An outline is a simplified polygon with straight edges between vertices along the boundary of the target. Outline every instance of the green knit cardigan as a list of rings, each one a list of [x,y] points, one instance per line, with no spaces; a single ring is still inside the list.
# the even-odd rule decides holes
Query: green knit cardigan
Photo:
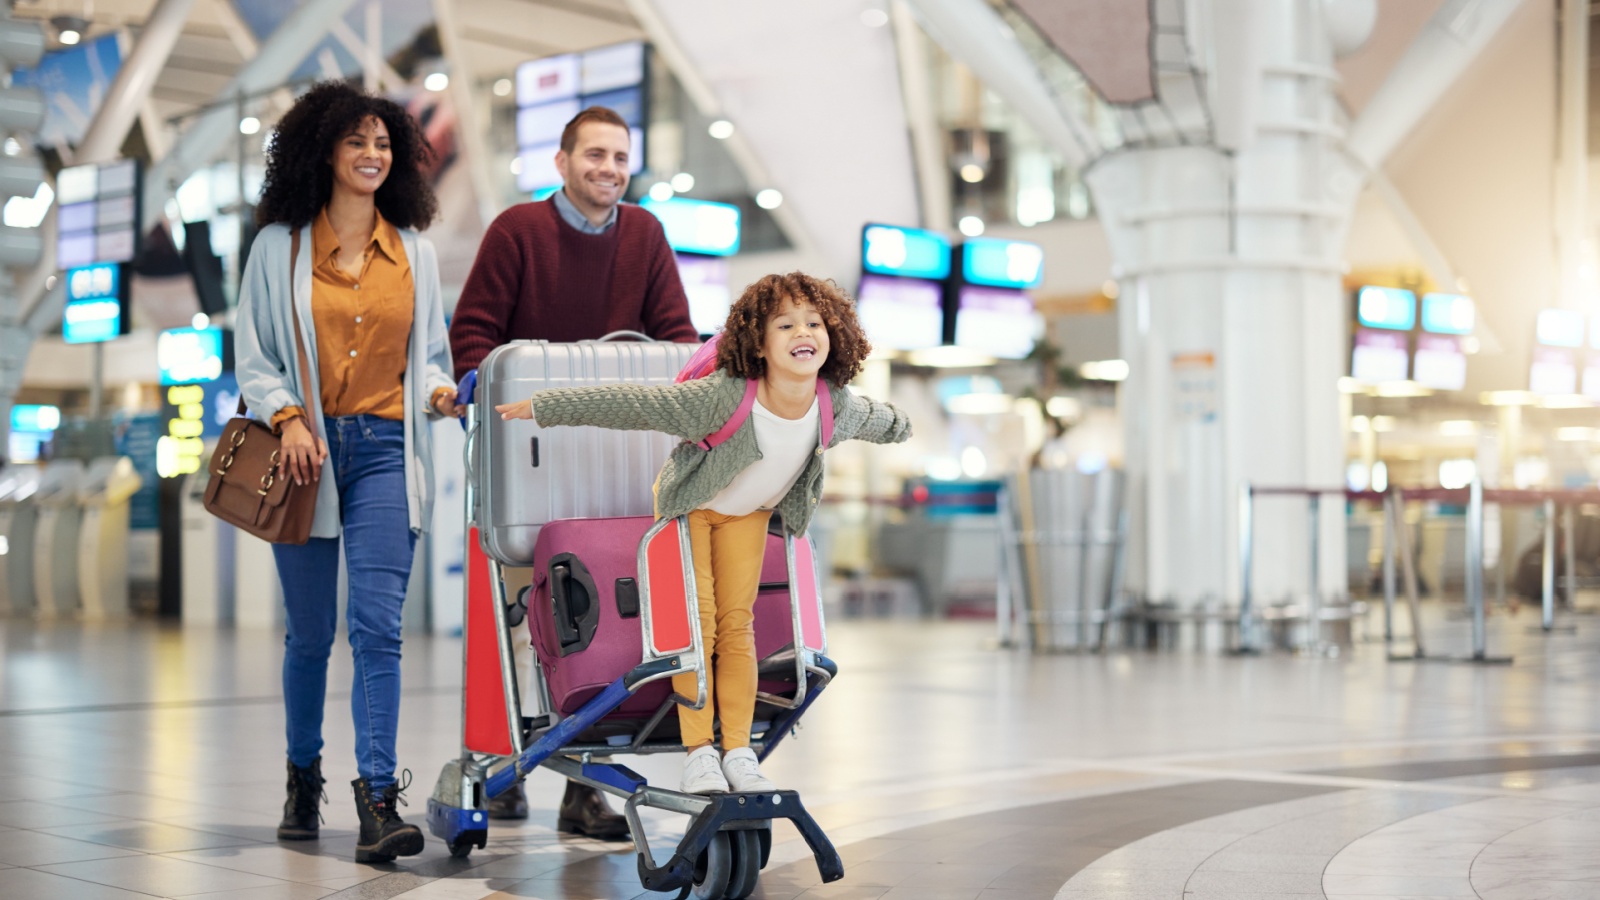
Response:
[[[702,507],[730,484],[739,473],[762,457],[756,438],[754,416],[749,417],[730,438],[708,452],[693,444],[718,431],[736,411],[745,392],[745,382],[719,371],[704,378],[671,385],[649,386],[626,384],[543,390],[532,395],[533,416],[539,425],[594,426],[624,430],[655,430],[682,438],[686,442],[675,448],[661,471],[655,510],[663,518],[677,517]],[[831,446],[853,438],[882,444],[903,442],[911,435],[911,424],[906,414],[895,406],[857,395],[848,389],[829,386],[835,414]],[[795,535],[804,534],[822,494],[823,470],[820,445],[795,484],[777,506],[786,530]]]

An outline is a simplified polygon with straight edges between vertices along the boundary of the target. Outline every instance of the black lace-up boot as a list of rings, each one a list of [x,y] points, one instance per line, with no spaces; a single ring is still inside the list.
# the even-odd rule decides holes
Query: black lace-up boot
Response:
[[[328,799],[323,789],[324,781],[320,768],[320,756],[307,767],[301,768],[288,761],[287,798],[284,805],[283,817],[277,829],[277,839],[282,840],[313,840],[318,838],[321,819],[320,805]]]
[[[396,807],[406,802],[398,796],[410,786],[410,771],[403,772],[404,784],[392,784],[378,795],[374,795],[366,779],[358,778],[352,782],[360,823],[355,859],[358,863],[387,863],[399,856],[411,856],[420,853],[424,845],[424,838],[418,826],[405,823],[398,814]]]

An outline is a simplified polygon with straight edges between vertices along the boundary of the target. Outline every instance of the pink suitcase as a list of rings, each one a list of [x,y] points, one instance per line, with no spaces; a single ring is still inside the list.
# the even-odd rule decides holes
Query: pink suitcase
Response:
[[[643,656],[637,569],[638,542],[655,521],[646,515],[637,517],[564,519],[544,525],[535,543],[533,587],[529,594],[527,620],[554,708],[562,716],[569,715],[640,663]],[[784,539],[779,535],[768,535],[755,614],[757,659],[767,660],[794,644]],[[668,680],[646,684],[601,722],[591,737],[626,733],[656,712],[673,692]],[[766,667],[757,690],[785,697],[794,694],[793,662]],[[672,710],[654,736],[667,737],[676,734],[676,712]]]

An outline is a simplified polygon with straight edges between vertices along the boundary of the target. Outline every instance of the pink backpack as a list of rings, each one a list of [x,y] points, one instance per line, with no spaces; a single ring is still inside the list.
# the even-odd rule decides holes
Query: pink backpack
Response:
[[[709,451],[724,442],[738,430],[749,416],[755,404],[758,384],[756,380],[747,380],[745,393],[737,410],[719,430],[696,443],[702,450]],[[716,371],[719,333],[708,340],[694,353],[675,378],[675,384],[706,377]],[[824,449],[832,442],[833,414],[831,395],[824,379],[818,378],[817,391],[821,424],[821,444]]]

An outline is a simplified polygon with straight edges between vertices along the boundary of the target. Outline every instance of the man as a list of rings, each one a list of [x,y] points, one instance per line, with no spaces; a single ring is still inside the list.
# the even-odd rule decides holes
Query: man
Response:
[[[590,106],[566,124],[555,162],[565,186],[548,200],[517,205],[499,215],[486,232],[456,308],[449,334],[458,379],[476,368],[491,350],[511,340],[536,339],[563,342],[595,339],[615,330],[640,331],[658,340],[692,342],[697,340],[675,258],[658,220],[645,209],[620,203],[629,183],[630,133],[624,120],[610,109]],[[603,839],[625,839],[629,833],[625,818],[611,810],[601,793],[570,780],[558,814],[558,830]],[[490,801],[491,819],[526,819],[528,807],[521,783]]]

